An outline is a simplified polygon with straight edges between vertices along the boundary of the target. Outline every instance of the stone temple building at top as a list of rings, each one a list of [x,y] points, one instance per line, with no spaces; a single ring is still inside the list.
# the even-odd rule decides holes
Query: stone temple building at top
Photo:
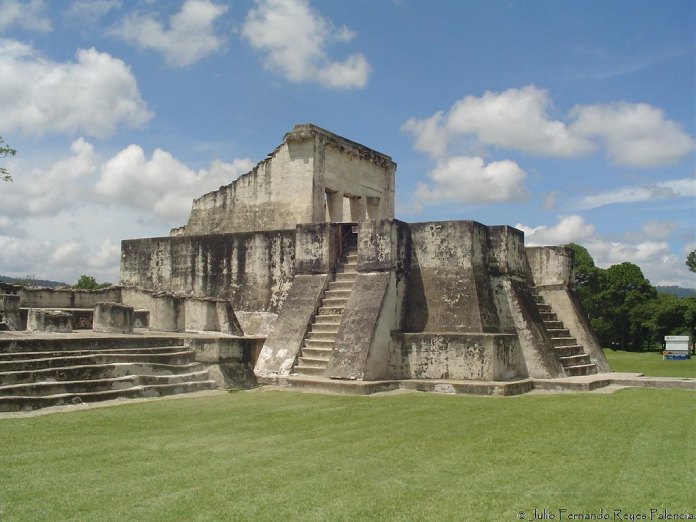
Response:
[[[572,251],[562,247],[525,247],[523,231],[504,225],[487,226],[472,220],[405,223],[394,218],[395,164],[389,156],[309,124],[300,124],[286,134],[281,144],[251,171],[228,184],[195,200],[187,223],[166,237],[128,240],[122,242],[121,285],[194,298],[212,298],[229,302],[242,336],[261,339],[251,361],[257,378],[266,382],[305,377],[356,381],[409,380],[498,381],[526,378],[546,379],[610,371],[575,294],[572,276]],[[174,322],[174,328],[186,329],[186,317]],[[217,329],[215,319],[206,328]]]

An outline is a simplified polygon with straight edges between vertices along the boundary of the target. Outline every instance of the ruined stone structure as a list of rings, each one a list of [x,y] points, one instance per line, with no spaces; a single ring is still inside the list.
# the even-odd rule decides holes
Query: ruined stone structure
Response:
[[[121,279],[124,285],[195,296],[228,300],[244,334],[266,337],[254,369],[259,379],[272,380],[291,375],[322,377],[337,380],[407,380],[411,379],[506,380],[527,377],[545,379],[602,372],[610,370],[577,300],[572,285],[572,251],[559,247],[525,248],[523,232],[507,226],[486,226],[471,220],[406,224],[393,218],[395,163],[387,156],[312,125],[297,125],[270,155],[248,174],[194,201],[188,223],[167,237],[123,241]]]
[[[610,379],[558,383],[561,378],[609,372],[609,367],[582,311],[572,285],[572,251],[561,247],[525,248],[523,232],[508,226],[487,226],[474,221],[407,223],[394,219],[394,187],[396,164],[387,156],[312,125],[297,125],[265,160],[233,182],[195,200],[187,224],[165,237],[122,241],[121,285],[94,291],[0,285],[0,327],[11,332],[0,332],[0,411],[13,411],[68,403],[124,397],[150,396],[261,383],[330,387],[334,390],[363,393],[399,387],[439,391],[496,394],[522,393],[535,388],[590,389],[608,384]],[[26,329],[39,334],[14,335]]]

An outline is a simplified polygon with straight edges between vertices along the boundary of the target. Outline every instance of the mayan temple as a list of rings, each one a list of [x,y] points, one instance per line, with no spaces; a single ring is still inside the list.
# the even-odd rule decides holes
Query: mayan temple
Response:
[[[436,391],[494,394],[524,393],[535,388],[564,389],[563,378],[595,375],[594,388],[609,383],[599,377],[610,370],[573,289],[572,250],[562,247],[525,247],[523,232],[507,225],[489,226],[470,220],[406,223],[393,218],[397,164],[388,156],[310,124],[300,124],[286,134],[281,144],[252,170],[228,184],[193,201],[188,222],[165,237],[123,240],[121,251],[120,285],[93,292],[4,286],[0,314],[7,330],[39,332],[43,337],[0,339],[5,352],[64,350],[74,352],[72,361],[44,363],[9,363],[16,394],[34,395],[28,403],[1,396],[4,382],[0,381],[0,409],[30,409],[69,400],[96,400],[118,396],[147,396],[207,389],[272,384],[365,393],[401,387]],[[41,389],[33,372],[42,372],[58,383]],[[82,330],[92,330],[90,339],[74,338]],[[63,365],[72,369],[62,374],[49,370]],[[60,387],[61,374],[73,384]],[[47,400],[49,387],[59,399]],[[93,389],[98,380],[105,389]]]

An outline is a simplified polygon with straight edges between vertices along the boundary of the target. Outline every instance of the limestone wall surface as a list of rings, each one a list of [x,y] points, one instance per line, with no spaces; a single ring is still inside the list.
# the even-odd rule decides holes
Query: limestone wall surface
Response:
[[[149,289],[203,297],[216,297],[229,299],[236,311],[277,313],[285,299],[294,275],[295,229],[289,230],[251,233],[169,237],[122,241],[121,283]]]
[[[121,289],[117,286],[96,290],[64,289],[58,289],[38,287],[24,287],[17,292],[20,297],[21,306],[27,308],[93,308],[97,303],[110,301],[117,302],[121,302]]]
[[[474,221],[447,221],[410,224],[411,247],[410,264],[407,277],[402,330],[406,332],[500,332],[500,325],[496,312],[488,270],[488,254],[487,227]]]
[[[285,142],[251,171],[229,184],[202,196],[194,201],[189,219],[183,232],[188,235],[213,234],[284,229],[294,228],[296,224],[312,222],[312,199],[314,167],[314,144],[312,140]]]
[[[396,165],[388,156],[309,124],[299,124],[286,134],[282,143],[251,171],[228,184],[194,200],[187,225],[172,230],[171,236],[216,234],[291,229],[300,224],[391,218],[394,212],[394,178]]]
[[[573,284],[573,250],[564,247],[556,246],[554,247],[527,247],[526,251],[536,287],[546,303],[550,305],[560,320],[585,351],[600,372],[609,372],[610,368],[579,300]]]

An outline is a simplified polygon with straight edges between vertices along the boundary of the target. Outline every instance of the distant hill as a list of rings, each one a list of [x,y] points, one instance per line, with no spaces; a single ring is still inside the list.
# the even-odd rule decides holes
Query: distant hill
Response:
[[[32,286],[50,287],[51,288],[62,286],[67,286],[68,283],[49,280],[32,279],[31,282]],[[0,281],[7,283],[16,284],[22,284],[26,283],[26,278],[16,278],[4,275],[0,275]]]
[[[675,286],[655,286],[658,293],[673,295],[679,297],[696,297],[696,289],[686,288]]]

